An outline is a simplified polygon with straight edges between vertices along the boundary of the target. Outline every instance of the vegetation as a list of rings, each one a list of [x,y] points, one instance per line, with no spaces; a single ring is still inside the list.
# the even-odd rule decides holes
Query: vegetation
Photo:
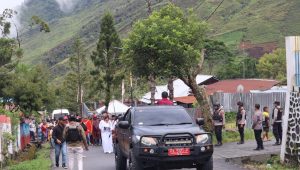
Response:
[[[50,146],[48,143],[46,146],[45,144],[43,148],[37,151],[36,156],[33,160],[27,160],[23,162],[19,162],[16,164],[12,165],[7,168],[9,170],[23,170],[27,169],[34,170],[50,170],[51,166],[50,151]]]
[[[127,37],[127,34],[131,28],[132,23],[139,19],[147,17],[147,6],[145,2],[140,0],[120,1],[99,1],[95,0],[83,1],[79,1],[73,10],[69,12],[62,11],[54,1],[46,0],[42,2],[38,0],[25,1],[27,7],[22,10],[20,17],[22,21],[26,21],[25,28],[33,15],[39,16],[48,22],[52,32],[48,34],[36,34],[35,30],[30,29],[24,32],[23,37],[24,48],[29,49],[24,52],[23,62],[30,64],[44,63],[54,70],[60,70],[52,72],[58,76],[62,76],[56,72],[65,73],[65,67],[62,63],[66,63],[67,57],[71,53],[72,39],[79,35],[83,42],[88,42],[87,48],[90,52],[94,50],[98,41],[99,25],[98,18],[102,17],[106,9],[110,9],[114,16],[116,29],[122,37]],[[212,39],[224,42],[229,48],[234,50],[234,52],[239,51],[239,46],[242,42],[249,41],[255,45],[262,47],[260,43],[273,42],[280,47],[284,47],[284,36],[289,35],[295,35],[299,34],[300,26],[297,15],[300,11],[300,1],[296,0],[292,0],[288,3],[284,0],[279,0],[273,1],[269,0],[265,1],[252,0],[246,1],[225,1],[208,22],[210,29],[207,35]],[[218,3],[215,1],[208,1],[190,0],[188,1],[174,1],[175,4],[179,6],[184,10],[193,8],[194,13],[200,21],[208,16],[215,8]],[[161,1],[156,1],[152,0],[152,12],[166,4],[167,0]],[[213,74],[217,74],[218,70],[212,70]],[[206,68],[205,73],[211,72]],[[239,77],[243,77],[242,73]]]
[[[290,163],[282,164],[281,165],[280,160],[279,156],[274,156],[265,162],[246,162],[244,165],[244,167],[248,169],[263,170],[271,170],[269,169],[276,170],[298,170],[299,168],[299,166],[294,164],[288,164]]]
[[[127,65],[131,65],[131,68],[134,74],[138,76],[148,76],[152,77],[159,76],[174,76],[180,78],[184,83],[190,87],[198,102],[201,106],[201,111],[206,121],[207,121],[206,126],[207,130],[211,130],[212,124],[208,101],[204,90],[197,85],[195,78],[203,70],[204,53],[204,45],[205,33],[207,29],[205,23],[199,22],[192,15],[185,16],[183,11],[171,3],[167,6],[158,11],[153,12],[148,18],[138,22],[133,27],[133,31],[129,34],[129,38],[125,42],[124,49]]]
[[[210,75],[212,74],[214,70],[219,70],[223,67],[220,67],[221,64],[222,66],[224,62],[228,61],[229,58],[233,55],[228,48],[224,43],[224,42],[217,41],[215,40],[210,40],[208,38],[205,42],[205,64],[207,64],[207,70]]]
[[[286,57],[285,50],[283,49],[278,49],[273,52],[274,53],[266,54],[260,58],[257,67],[257,69],[260,74],[260,75],[262,78],[266,78],[275,79],[285,84],[286,84]]]
[[[93,62],[96,69],[92,73],[94,77],[99,84],[103,81],[103,86],[105,93],[105,105],[108,109],[108,105],[112,97],[112,90],[114,86],[118,86],[121,82],[122,76],[120,73],[121,64],[120,59],[121,49],[122,51],[121,45],[121,41],[116,30],[114,26],[114,21],[113,17],[110,13],[106,13],[101,20],[101,27],[99,39],[96,51],[94,51],[91,57]]]
[[[257,59],[246,56],[232,56],[228,58],[226,63],[221,66],[217,73],[217,77],[221,79],[227,79],[246,78],[257,78],[258,76],[258,72],[256,68],[257,63]]]
[[[7,86],[3,89],[4,97],[8,98],[12,98],[14,102],[18,105],[23,112],[30,114],[34,111],[38,111],[44,109],[50,108],[54,101],[54,91],[50,88],[49,84],[49,75],[47,71],[41,66],[37,66],[33,68],[29,68],[28,66],[24,65],[18,65],[16,69],[14,74],[12,74]]]

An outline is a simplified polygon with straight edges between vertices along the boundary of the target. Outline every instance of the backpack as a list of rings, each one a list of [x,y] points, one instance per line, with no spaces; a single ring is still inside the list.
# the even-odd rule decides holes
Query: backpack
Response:
[[[278,109],[277,120],[282,120],[283,112],[284,112],[283,108],[280,108]]]
[[[82,137],[78,126],[74,127],[65,127],[67,128],[66,131],[66,142],[71,142],[71,143],[73,142],[82,141]]]
[[[84,131],[87,131],[87,127],[82,121],[81,125]]]
[[[240,111],[238,112],[237,113],[236,118],[237,120],[241,120],[242,119],[242,115]]]
[[[215,111],[213,114],[213,120],[219,121],[222,122],[223,120],[223,119],[222,115],[218,114],[221,112],[219,111]]]
[[[282,117],[284,112],[283,108],[276,108],[278,109],[277,118],[275,121],[277,121],[282,120]],[[272,115],[272,119],[274,119],[274,110],[275,110],[274,108]]]
[[[237,120],[241,120],[242,119],[242,115],[241,111],[238,111],[236,117]],[[247,115],[245,110],[245,121],[247,119]],[[244,110],[244,109],[243,108],[243,110]]]

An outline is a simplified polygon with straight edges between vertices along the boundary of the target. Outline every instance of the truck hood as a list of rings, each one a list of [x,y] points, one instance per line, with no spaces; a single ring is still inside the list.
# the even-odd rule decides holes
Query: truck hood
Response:
[[[205,133],[205,131],[201,128],[200,127],[193,124],[189,124],[191,125],[177,125],[159,126],[135,126],[133,130],[135,135],[144,136],[144,135],[155,136],[161,136],[168,133],[185,133],[198,134]]]

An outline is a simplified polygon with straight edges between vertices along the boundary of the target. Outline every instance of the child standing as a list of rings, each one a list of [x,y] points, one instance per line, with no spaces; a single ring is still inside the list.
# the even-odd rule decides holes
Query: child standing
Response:
[[[269,109],[268,107],[264,107],[263,110],[263,123],[262,121],[263,127],[263,141],[267,141],[271,140],[269,138],[268,132],[269,133],[270,124]]]

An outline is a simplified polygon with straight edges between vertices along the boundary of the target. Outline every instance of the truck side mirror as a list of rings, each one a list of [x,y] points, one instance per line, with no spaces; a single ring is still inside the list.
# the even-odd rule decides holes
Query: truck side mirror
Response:
[[[199,126],[203,126],[205,123],[204,122],[204,118],[198,118],[197,117],[196,122]]]
[[[124,129],[128,129],[130,126],[129,122],[127,121],[120,121],[118,124],[120,128]]]

